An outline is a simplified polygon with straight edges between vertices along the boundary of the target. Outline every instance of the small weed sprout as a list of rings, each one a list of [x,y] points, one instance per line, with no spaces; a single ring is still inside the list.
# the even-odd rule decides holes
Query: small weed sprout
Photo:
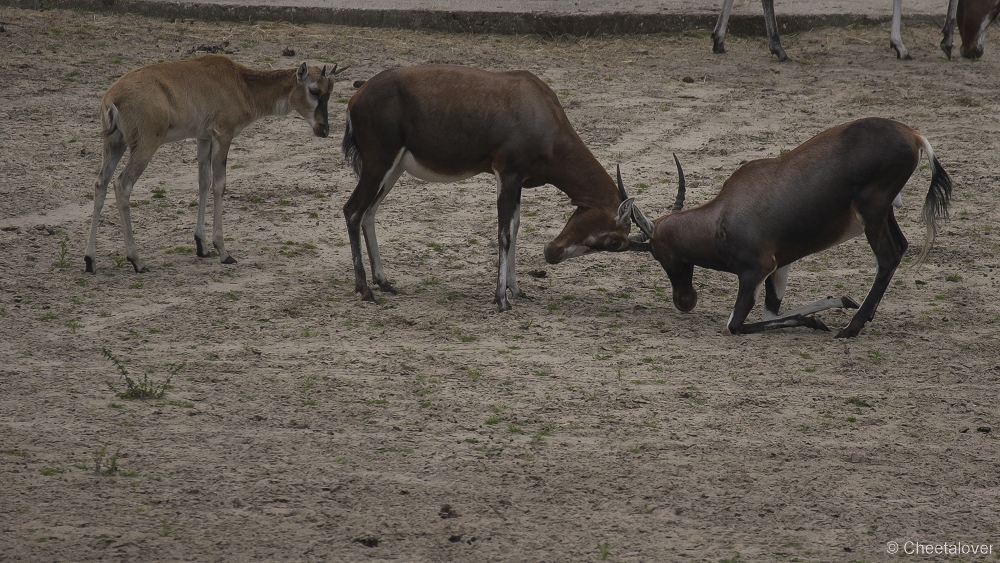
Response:
[[[614,546],[610,541],[605,541],[597,544],[597,548],[598,546],[600,560],[607,560]]]
[[[149,373],[144,374],[141,379],[133,378],[125,367],[113,353],[106,348],[102,348],[103,355],[115,365],[126,386],[125,390],[121,391],[112,383],[108,382],[109,388],[121,399],[160,399],[170,387],[170,376],[165,380],[163,384],[159,386],[149,378]],[[171,373],[175,374],[185,365],[181,363],[171,368]]]
[[[99,475],[113,475],[117,474],[119,470],[117,460],[120,455],[120,447],[116,449],[115,453],[108,458],[107,451],[108,444],[105,444],[96,451],[94,456],[95,468],[95,473]]]
[[[68,259],[68,251],[67,240],[63,239],[60,243],[60,247],[59,256],[58,260],[55,265],[57,268],[64,269],[70,267],[71,265]]]

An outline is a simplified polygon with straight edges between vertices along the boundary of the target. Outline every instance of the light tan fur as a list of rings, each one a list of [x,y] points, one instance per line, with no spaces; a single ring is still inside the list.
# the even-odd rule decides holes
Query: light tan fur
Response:
[[[219,55],[205,55],[198,58],[154,64],[128,72],[107,90],[100,103],[103,145],[103,164],[95,186],[94,211],[86,255],[86,271],[93,272],[99,221],[109,182],[127,147],[130,156],[114,184],[116,201],[122,221],[127,257],[137,273],[147,270],[136,252],[129,210],[129,200],[133,186],[159,147],[165,143],[196,138],[199,169],[199,205],[195,237],[198,256],[209,256],[204,239],[204,223],[209,187],[214,191],[213,243],[223,263],[236,263],[225,248],[222,231],[222,201],[226,180],[226,160],[233,138],[254,121],[266,116],[287,114],[293,110],[305,119],[316,137],[328,136],[327,103],[336,69],[309,67],[304,63],[297,68],[263,71],[250,68]]]

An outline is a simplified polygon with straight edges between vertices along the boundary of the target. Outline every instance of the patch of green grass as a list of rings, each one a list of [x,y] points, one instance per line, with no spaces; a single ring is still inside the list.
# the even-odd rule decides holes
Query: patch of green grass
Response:
[[[872,350],[868,352],[873,364],[877,365],[881,362],[882,356],[881,352],[878,350]]]
[[[477,381],[481,375],[481,368],[473,368],[467,366],[463,368],[469,376],[473,382]]]

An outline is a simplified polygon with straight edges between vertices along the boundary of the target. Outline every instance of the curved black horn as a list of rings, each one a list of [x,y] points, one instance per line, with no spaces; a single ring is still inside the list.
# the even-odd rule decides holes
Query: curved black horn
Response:
[[[686,192],[685,187],[685,180],[682,168],[676,155],[674,152],[673,155],[677,169],[678,175],[678,190],[675,202],[672,208],[672,212],[680,211],[683,207]]]
[[[617,181],[619,191],[622,201],[625,201],[628,197],[624,188],[620,171],[620,165],[616,165],[616,169]]]

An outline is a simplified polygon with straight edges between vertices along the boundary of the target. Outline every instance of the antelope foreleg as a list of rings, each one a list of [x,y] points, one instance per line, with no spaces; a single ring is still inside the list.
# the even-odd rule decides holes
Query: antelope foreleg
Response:
[[[498,249],[499,257],[497,285],[495,295],[495,301],[499,312],[508,311],[511,307],[507,294],[508,287],[516,297],[521,293],[516,282],[516,278],[512,273],[515,267],[515,261],[516,237],[519,226],[519,215],[522,184],[518,175],[497,173],[498,187]]]
[[[223,200],[226,184],[226,172],[228,153],[232,138],[222,138],[213,140],[212,171],[212,180],[214,200],[213,217],[213,244],[219,253],[221,264],[236,264],[237,262],[229,253],[225,247],[223,231]]]
[[[781,45],[773,4],[773,0],[762,0],[762,4],[765,18],[765,24],[769,41],[769,49],[771,53],[777,57],[779,62],[783,62],[787,60],[787,56]]]
[[[211,139],[197,139],[198,178],[199,186],[199,194],[196,226],[194,236],[196,247],[196,255],[202,258],[209,257],[211,254],[207,247],[205,239],[205,220],[208,197],[211,190],[213,181],[212,166],[212,153],[213,143]]]
[[[724,43],[728,21],[734,0],[723,0],[723,7],[716,25],[711,36],[713,40],[713,52],[717,54],[725,53],[725,47]]]
[[[957,13],[957,8],[958,0],[949,0],[948,10],[945,22],[942,29],[943,37],[940,46],[950,61],[952,57],[953,41],[953,36]]]
[[[788,317],[809,315],[826,310],[835,308],[852,309],[858,309],[860,305],[855,300],[848,296],[836,297],[829,297],[817,300],[812,303],[775,315],[772,312],[765,309],[764,320],[784,319]]]
[[[819,318],[798,314],[790,316],[783,315],[778,318],[773,318],[754,323],[744,323],[753,307],[763,281],[756,275],[746,274],[740,277],[740,285],[736,303],[727,323],[727,329],[732,334],[750,334],[775,329],[802,326],[815,329],[828,331],[829,329]],[[772,293],[778,288],[783,295],[784,287],[784,281],[787,277],[787,266],[773,272],[767,276],[768,284],[766,306],[774,304]],[[780,288],[773,287],[775,281],[780,282]],[[780,304],[780,297],[776,303]]]
[[[763,316],[763,321],[768,321],[790,317],[807,315],[833,308],[846,308],[855,309],[859,307],[858,303],[848,296],[838,298],[828,297],[795,309],[780,313],[780,307],[787,284],[789,266],[787,265],[774,271],[765,281],[765,306]]]
[[[893,10],[890,39],[890,46],[897,52],[897,58],[908,60],[912,59],[904,45],[901,38],[901,14],[902,0],[894,0],[893,5]]]

